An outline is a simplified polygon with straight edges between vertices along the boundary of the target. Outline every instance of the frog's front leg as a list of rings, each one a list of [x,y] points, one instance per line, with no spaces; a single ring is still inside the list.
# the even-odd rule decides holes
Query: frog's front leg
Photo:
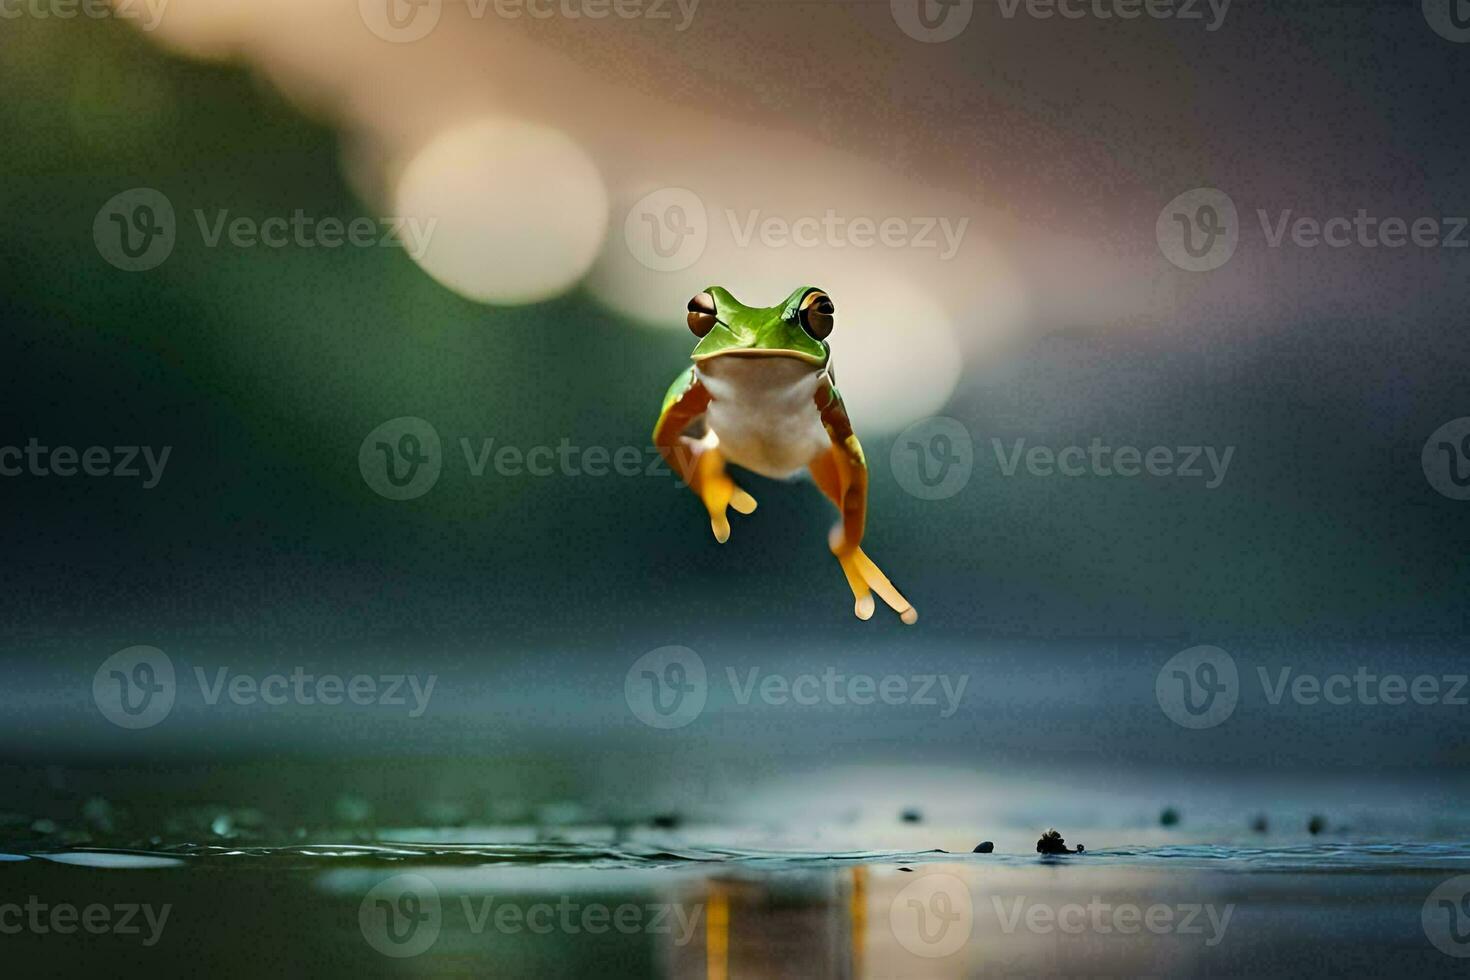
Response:
[[[841,514],[841,520],[829,532],[829,547],[838,560],[854,596],[854,610],[859,619],[868,620],[875,610],[871,593],[875,592],[910,625],[917,621],[917,612],[860,547],[865,531],[868,474],[864,455],[836,388],[828,383],[819,387],[816,402],[832,445],[812,460],[809,467],[817,486],[834,502]]]
[[[757,505],[753,497],[734,483],[725,471],[725,461],[712,434],[707,432],[698,439],[684,433],[702,418],[712,397],[690,368],[677,378],[666,395],[653,435],[654,445],[669,464],[701,499],[708,513],[713,534],[718,542],[725,543],[731,534],[726,509],[731,507],[743,514],[753,513]]]

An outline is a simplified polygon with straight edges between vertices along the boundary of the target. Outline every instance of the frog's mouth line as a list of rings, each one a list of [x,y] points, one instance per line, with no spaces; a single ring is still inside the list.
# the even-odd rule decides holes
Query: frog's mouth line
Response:
[[[823,363],[823,359],[803,352],[784,349],[737,348],[729,350],[714,352],[691,358],[696,363],[724,356],[763,357],[783,357],[802,361],[819,366]]]

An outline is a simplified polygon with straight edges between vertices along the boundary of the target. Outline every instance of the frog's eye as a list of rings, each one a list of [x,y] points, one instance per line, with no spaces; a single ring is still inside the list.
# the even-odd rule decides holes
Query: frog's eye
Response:
[[[692,298],[688,304],[687,324],[692,333],[696,336],[702,338],[712,330],[717,321],[714,299],[709,292],[701,292]]]
[[[799,312],[800,323],[807,333],[818,340],[823,340],[831,333],[834,326],[835,307],[829,296],[820,290],[812,290],[802,300]]]

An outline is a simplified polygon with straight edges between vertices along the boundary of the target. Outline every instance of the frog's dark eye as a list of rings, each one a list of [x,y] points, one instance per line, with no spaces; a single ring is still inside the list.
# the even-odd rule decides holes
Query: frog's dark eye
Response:
[[[716,310],[714,300],[709,292],[701,292],[692,298],[688,304],[687,324],[692,333],[696,336],[702,338],[710,332],[716,323]]]
[[[835,307],[829,296],[820,290],[812,290],[802,299],[799,314],[801,324],[808,334],[818,340],[823,340],[831,333],[834,326]]]

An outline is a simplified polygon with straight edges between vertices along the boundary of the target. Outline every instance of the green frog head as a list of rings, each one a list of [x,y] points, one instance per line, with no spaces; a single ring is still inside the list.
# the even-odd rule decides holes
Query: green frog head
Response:
[[[700,339],[690,357],[696,362],[724,355],[779,356],[799,359],[819,367],[827,364],[831,348],[826,340],[833,328],[835,308],[829,296],[821,289],[810,286],[799,287],[780,304],[772,307],[751,307],[743,305],[724,287],[710,286],[689,301],[687,321],[690,329]]]

